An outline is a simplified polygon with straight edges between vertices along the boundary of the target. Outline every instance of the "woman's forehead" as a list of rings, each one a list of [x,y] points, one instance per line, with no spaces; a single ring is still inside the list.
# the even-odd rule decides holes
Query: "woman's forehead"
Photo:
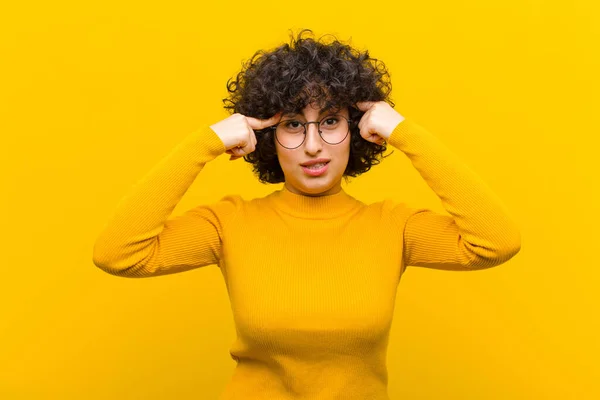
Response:
[[[321,108],[313,106],[306,106],[303,110],[299,111],[292,111],[283,113],[283,116],[287,116],[306,115],[310,112],[311,109],[319,111],[319,115],[344,111],[347,107],[333,106],[329,106]]]

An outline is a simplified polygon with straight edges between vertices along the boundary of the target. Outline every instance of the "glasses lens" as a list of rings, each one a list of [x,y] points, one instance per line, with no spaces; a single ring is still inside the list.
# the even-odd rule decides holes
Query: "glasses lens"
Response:
[[[337,144],[343,141],[349,132],[349,126],[348,122],[343,116],[337,115],[331,115],[324,118],[320,121],[319,126],[323,140],[329,144]],[[282,121],[277,127],[276,132],[276,136],[279,143],[283,146],[289,148],[295,148],[301,145],[305,138],[305,131],[301,121],[292,119]]]
[[[291,119],[282,121],[277,127],[276,132],[277,139],[282,146],[290,148],[294,148],[299,146],[303,142],[304,138],[304,128],[300,121]]]
[[[327,143],[332,144],[337,144],[344,140],[349,130],[348,121],[343,117],[339,115],[332,115],[324,118],[320,123],[321,136]]]

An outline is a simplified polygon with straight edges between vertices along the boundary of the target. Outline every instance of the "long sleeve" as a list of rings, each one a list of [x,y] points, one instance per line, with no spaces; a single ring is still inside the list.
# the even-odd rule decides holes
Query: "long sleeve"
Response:
[[[226,196],[215,204],[198,206],[175,218],[168,219],[177,205],[206,163],[225,152],[225,146],[215,132],[206,125],[190,134],[144,176],[119,203],[113,216],[105,226],[95,242],[93,252],[93,264],[110,274],[126,277],[145,277],[169,274],[218,263],[222,236],[222,224],[237,210],[236,196]]]
[[[419,125],[406,118],[397,126],[388,139],[388,143],[400,150],[410,159],[413,165],[428,185],[440,198],[443,206],[450,215],[440,214],[425,208],[409,208],[403,203],[395,208],[393,212],[405,224],[402,244],[404,265],[450,270],[463,270],[484,269],[504,263],[520,251],[521,243],[520,232],[501,201],[484,182],[436,137]]]

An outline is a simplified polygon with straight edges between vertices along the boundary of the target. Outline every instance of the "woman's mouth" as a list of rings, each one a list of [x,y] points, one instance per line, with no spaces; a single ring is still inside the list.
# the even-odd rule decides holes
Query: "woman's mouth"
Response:
[[[303,169],[305,173],[311,176],[319,176],[323,174],[327,171],[329,162],[325,163],[320,163],[314,164],[310,166],[302,166]]]

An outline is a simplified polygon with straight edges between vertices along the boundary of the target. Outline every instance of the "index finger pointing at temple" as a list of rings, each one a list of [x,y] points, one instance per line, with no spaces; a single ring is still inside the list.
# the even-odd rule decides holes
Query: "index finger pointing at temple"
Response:
[[[272,117],[268,119],[259,119],[251,117],[246,117],[247,120],[250,126],[253,130],[257,130],[264,129],[277,123],[281,115],[281,113],[277,113]]]

